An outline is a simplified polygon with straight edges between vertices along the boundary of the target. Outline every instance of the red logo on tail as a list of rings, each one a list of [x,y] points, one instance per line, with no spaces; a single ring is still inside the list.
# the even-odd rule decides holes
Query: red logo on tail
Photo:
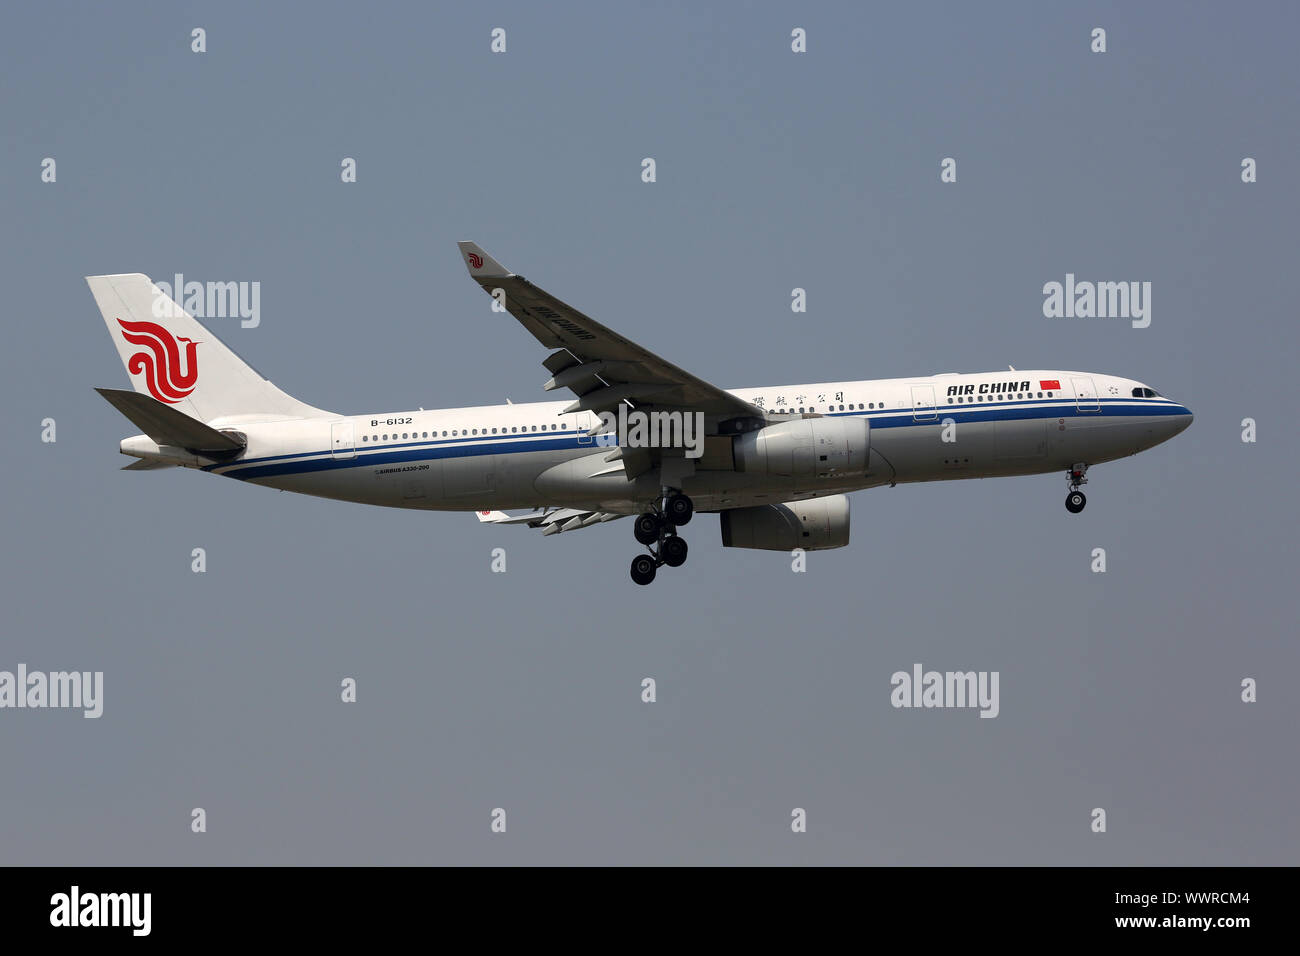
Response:
[[[196,350],[199,343],[183,337],[178,338],[162,326],[151,322],[127,322],[117,318],[125,340],[133,345],[146,346],[150,351],[140,351],[130,357],[126,365],[132,375],[145,374],[145,384],[150,394],[158,400],[170,404],[177,404],[192,392],[197,380]],[[178,341],[187,344],[183,371]]]
[[[481,268],[483,264],[483,260],[482,257],[475,253],[469,253],[468,258],[472,267],[476,269]]]

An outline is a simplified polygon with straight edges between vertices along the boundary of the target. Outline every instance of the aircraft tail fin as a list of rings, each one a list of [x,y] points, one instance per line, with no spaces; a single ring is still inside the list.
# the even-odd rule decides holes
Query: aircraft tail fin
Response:
[[[196,419],[270,420],[322,416],[329,413],[295,400],[259,374],[143,274],[87,276],[88,283],[136,391]]]

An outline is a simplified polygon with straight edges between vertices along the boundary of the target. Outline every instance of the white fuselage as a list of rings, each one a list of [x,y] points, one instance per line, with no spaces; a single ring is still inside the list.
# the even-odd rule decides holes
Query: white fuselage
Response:
[[[702,512],[835,494],[883,484],[1043,473],[1125,457],[1170,439],[1190,424],[1191,411],[1128,378],[1064,371],[1007,371],[930,377],[735,389],[732,393],[777,415],[861,416],[870,422],[870,465],[866,475],[855,478],[786,478],[733,471],[730,437],[709,438],[681,488]],[[238,429],[247,436],[247,449],[235,460],[202,465],[204,470],[280,489],[329,498],[403,508],[461,511],[581,505],[615,513],[637,513],[663,492],[652,474],[629,482],[622,461],[608,462],[604,439],[587,434],[598,421],[588,412],[561,414],[568,402],[559,401],[266,422],[212,422]]]

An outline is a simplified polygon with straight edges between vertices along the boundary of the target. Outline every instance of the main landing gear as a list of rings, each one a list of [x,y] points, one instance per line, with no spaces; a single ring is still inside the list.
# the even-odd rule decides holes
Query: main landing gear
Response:
[[[1082,485],[1087,483],[1086,473],[1089,465],[1083,463],[1075,463],[1067,474],[1069,489],[1065,504],[1066,508],[1070,513],[1075,514],[1081,513],[1086,504],[1086,496],[1079,490]]]
[[[694,510],[690,498],[679,492],[666,492],[661,504],[653,511],[644,513],[636,517],[634,525],[634,535],[639,543],[646,545],[649,553],[635,557],[631,565],[631,577],[637,585],[647,585],[654,580],[659,566],[679,567],[685,563],[688,553],[687,541],[677,535],[676,529],[689,522]]]

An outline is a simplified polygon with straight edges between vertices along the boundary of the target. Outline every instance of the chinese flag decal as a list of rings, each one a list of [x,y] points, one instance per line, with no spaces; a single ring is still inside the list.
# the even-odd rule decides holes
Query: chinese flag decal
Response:
[[[1059,380],[1040,380],[1039,387],[1045,390],[1058,390],[1061,388]]]

